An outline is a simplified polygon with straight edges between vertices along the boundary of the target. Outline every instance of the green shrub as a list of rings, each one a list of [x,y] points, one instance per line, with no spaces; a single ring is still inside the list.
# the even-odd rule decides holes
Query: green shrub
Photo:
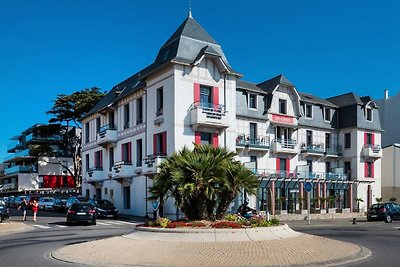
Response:
[[[229,214],[225,216],[225,220],[230,221],[236,221],[238,220],[238,216],[235,214]]]
[[[171,221],[167,218],[161,217],[156,220],[157,221],[153,221],[152,220],[151,225],[149,221],[149,226],[151,226],[165,228],[168,226]]]
[[[277,218],[271,218],[270,221],[270,225],[273,226],[277,226],[281,223],[280,222]]]

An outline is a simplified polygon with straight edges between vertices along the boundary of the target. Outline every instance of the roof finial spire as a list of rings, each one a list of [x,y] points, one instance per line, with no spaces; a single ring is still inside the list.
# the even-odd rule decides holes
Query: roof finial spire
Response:
[[[192,18],[191,5],[191,0],[188,0],[188,17]]]

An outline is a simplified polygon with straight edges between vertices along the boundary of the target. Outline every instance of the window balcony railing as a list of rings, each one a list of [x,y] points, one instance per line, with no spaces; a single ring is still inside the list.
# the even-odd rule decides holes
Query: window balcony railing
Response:
[[[377,145],[367,144],[363,146],[362,151],[362,155],[365,157],[375,158],[379,158],[382,157],[382,150],[380,145]]]
[[[328,156],[341,156],[342,154],[342,146],[338,145],[330,145],[330,146],[325,148],[325,154]]]
[[[117,129],[115,124],[108,124],[106,125],[105,125],[101,127],[100,126],[99,134],[102,133],[104,133],[109,130],[117,130]]]
[[[33,165],[17,165],[12,167],[4,169],[4,173],[7,175],[18,173],[37,173],[37,167]]]
[[[130,178],[134,176],[135,174],[135,167],[132,163],[131,161],[117,161],[119,162],[115,162],[113,167],[112,170],[112,177],[115,178]]]
[[[167,156],[166,153],[159,153],[155,154],[146,156],[143,160],[143,163],[142,170],[144,174],[152,175],[157,173],[159,172],[159,168],[161,164],[166,157]]]
[[[108,124],[101,127],[99,132],[97,133],[96,144],[99,145],[106,145],[112,143],[116,143],[118,138],[118,134],[115,125],[111,124]]]
[[[236,145],[240,147],[248,147],[248,148],[257,150],[258,149],[262,149],[262,150],[271,148],[270,147],[270,141],[268,136],[257,136],[255,137],[250,135],[240,134],[237,137],[236,141]]]
[[[215,104],[209,103],[195,102],[189,108],[191,116],[191,125],[196,129],[200,127],[227,128],[229,126],[228,122],[228,118],[226,116],[227,112],[224,105]]]
[[[28,143],[31,142],[51,142],[60,141],[62,140],[62,136],[60,135],[52,135],[46,136],[38,134],[35,134],[31,133],[25,137],[25,141]]]
[[[325,153],[325,151],[324,144],[322,143],[313,142],[311,143],[302,143],[301,147],[301,151],[302,153],[313,154],[321,154]]]
[[[296,170],[288,171],[284,170],[264,169],[260,169],[250,168],[253,172],[257,176],[275,179],[286,179],[292,178],[305,179],[309,179],[314,180],[312,179],[338,180],[347,180],[347,175],[343,173],[327,172],[320,172],[298,171],[294,171]]]
[[[298,148],[297,141],[293,139],[274,139],[272,142],[271,149],[273,153],[292,153],[297,154],[298,152]]]
[[[93,167],[88,169],[87,172],[87,177],[86,181],[90,182],[97,181],[101,181],[106,180],[105,174],[102,166],[96,166],[98,167]]]

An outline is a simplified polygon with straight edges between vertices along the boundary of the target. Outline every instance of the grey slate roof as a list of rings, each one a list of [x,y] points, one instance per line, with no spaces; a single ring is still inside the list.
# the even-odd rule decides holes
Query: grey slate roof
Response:
[[[295,86],[283,75],[281,74],[273,78],[263,82],[257,85],[260,88],[269,93],[270,93],[275,89],[277,85],[282,84],[282,85]]]
[[[112,88],[107,95],[94,106],[88,114],[88,116],[106,107],[111,105],[120,99],[128,95],[141,88],[145,87],[145,78],[149,75],[171,62],[175,62],[185,64],[192,64],[199,59],[205,54],[221,58],[232,74],[241,75],[231,68],[223,52],[221,47],[193,18],[189,16],[170,37],[160,49],[158,54],[154,62],[142,70]]]
[[[350,93],[343,94],[338,96],[327,98],[328,101],[333,103],[339,107],[344,107],[354,105],[361,105],[365,104],[361,100],[359,96],[352,92],[348,92]]]
[[[254,83],[249,82],[241,80],[237,80],[236,84],[236,88],[244,89],[255,92],[266,94],[266,92],[260,88]]]
[[[333,108],[337,108],[338,106],[326,100],[321,98],[307,93],[299,92],[300,97],[302,101],[314,104],[319,104],[325,106],[331,107]]]

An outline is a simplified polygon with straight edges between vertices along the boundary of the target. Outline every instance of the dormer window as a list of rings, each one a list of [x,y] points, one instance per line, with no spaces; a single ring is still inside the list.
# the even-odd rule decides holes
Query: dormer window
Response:
[[[257,95],[255,94],[249,94],[248,101],[248,108],[255,109],[257,109]]]
[[[305,104],[305,117],[307,118],[311,118],[313,117],[312,110],[312,105],[310,104]]]
[[[279,99],[279,113],[282,114],[287,114],[287,101],[284,99]]]
[[[330,121],[331,119],[331,109],[329,108],[324,108],[324,120],[326,121]]]
[[[368,107],[366,109],[366,117],[367,121],[372,121],[373,117],[372,109]]]

